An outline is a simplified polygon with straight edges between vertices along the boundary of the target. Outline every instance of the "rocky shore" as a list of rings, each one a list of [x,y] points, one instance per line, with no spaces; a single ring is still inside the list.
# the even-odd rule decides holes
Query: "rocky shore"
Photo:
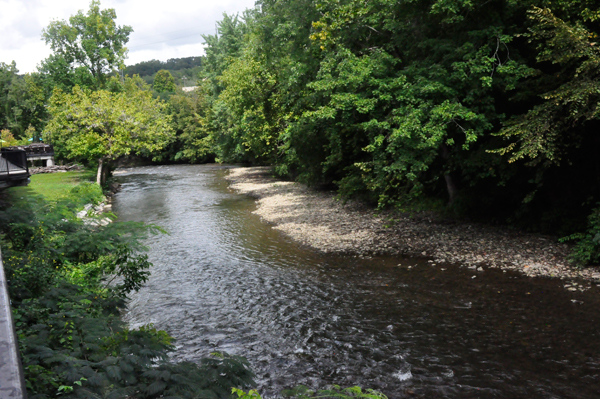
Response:
[[[72,165],[57,165],[45,167],[29,167],[29,173],[33,175],[35,174],[52,173],[56,173],[74,171],[79,171],[84,169],[82,166],[76,164]]]
[[[579,269],[570,265],[567,259],[569,246],[557,242],[556,238],[521,232],[505,228],[438,218],[431,214],[406,215],[388,212],[379,212],[354,200],[344,203],[337,199],[334,193],[316,191],[301,184],[273,179],[270,167],[233,168],[227,177],[231,188],[240,193],[256,197],[258,206],[255,213],[294,240],[318,250],[329,253],[341,253],[362,257],[385,254],[427,257],[430,263],[456,263],[481,271],[490,268],[518,271],[528,276],[541,276],[565,279],[565,288],[572,291],[583,291],[595,286],[600,287],[600,268]]]

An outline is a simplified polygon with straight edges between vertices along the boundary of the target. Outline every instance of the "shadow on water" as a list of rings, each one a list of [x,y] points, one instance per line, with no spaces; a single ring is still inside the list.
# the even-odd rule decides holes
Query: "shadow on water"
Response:
[[[318,388],[332,382],[345,386],[356,384],[381,390],[391,398],[417,397],[438,398],[599,398],[600,386],[600,340],[598,334],[599,303],[597,290],[573,293],[563,289],[559,280],[525,278],[515,274],[492,270],[478,272],[452,265],[432,266],[424,260],[393,257],[378,257],[366,260],[347,256],[324,255],[295,244],[253,215],[254,200],[231,192],[223,178],[227,166],[152,166],[125,170],[118,175],[123,189],[116,197],[114,208],[120,219],[156,223],[171,233],[148,241],[153,269],[149,283],[133,297],[125,319],[133,326],[152,323],[173,335],[178,342],[177,360],[196,360],[216,350],[247,356],[253,365],[263,392],[272,396],[283,388],[303,384]]]

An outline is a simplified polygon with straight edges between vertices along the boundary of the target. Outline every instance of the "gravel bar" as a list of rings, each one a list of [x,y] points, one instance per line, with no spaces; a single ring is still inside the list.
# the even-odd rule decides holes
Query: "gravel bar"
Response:
[[[232,189],[241,194],[249,195],[257,200],[257,215],[293,239],[322,252],[346,254],[362,257],[377,255],[399,255],[425,257],[432,263],[454,263],[482,271],[486,268],[496,268],[517,271],[531,277],[538,276],[566,279],[565,288],[572,291],[584,291],[595,285],[600,286],[600,270],[595,267],[581,269],[570,265],[567,259],[570,246],[556,242],[556,237],[538,235],[500,227],[461,221],[441,219],[428,213],[412,215],[378,211],[357,201],[341,202],[334,193],[318,191],[299,183],[279,180],[273,177],[270,167],[233,168],[226,177]]]

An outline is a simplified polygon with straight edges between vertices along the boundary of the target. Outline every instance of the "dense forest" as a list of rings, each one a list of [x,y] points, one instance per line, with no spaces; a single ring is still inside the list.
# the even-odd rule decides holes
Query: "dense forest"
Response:
[[[169,59],[166,61],[153,60],[141,62],[136,64],[127,66],[124,72],[131,76],[135,74],[139,75],[141,77],[149,76],[153,75],[161,69],[168,70],[171,72],[184,69],[190,69],[202,65],[202,57],[198,56],[199,57],[187,57],[183,58]]]
[[[156,162],[237,162],[275,166],[277,174],[310,184],[335,188],[344,197],[359,197],[378,206],[405,209],[433,209],[454,216],[503,224],[577,240],[576,255],[578,263],[599,262],[598,240],[600,229],[600,158],[596,156],[598,117],[600,51],[596,42],[600,15],[597,1],[531,0],[466,0],[356,1],[262,0],[241,15],[223,15],[215,35],[205,35],[205,56],[166,61],[150,61],[126,68],[127,74],[138,74],[154,85],[154,75],[163,70],[153,96],[165,101],[164,111],[173,133],[164,135],[162,144],[139,154]],[[121,58],[100,75],[57,47],[54,55],[42,62],[37,73],[19,77],[15,64],[0,65],[0,122],[17,139],[41,133],[55,116],[49,113],[53,89],[69,92],[76,86],[115,92],[126,90],[114,73],[126,58],[121,48],[114,49]],[[175,90],[184,83],[176,71],[188,71],[196,67],[198,87],[192,94]],[[72,158],[83,157],[76,152],[63,151]],[[51,40],[53,32],[47,28],[44,38]]]
[[[508,223],[525,229],[578,239],[577,260],[582,263],[598,261],[597,246],[599,223],[600,158],[595,155],[598,147],[598,77],[600,56],[597,44],[598,1],[474,1],[456,0],[370,1],[290,1],[264,0],[241,16],[226,16],[218,25],[218,34],[205,36],[206,48],[202,84],[194,103],[195,131],[186,122],[187,136],[179,129],[180,139],[173,145],[205,157],[214,152],[219,161],[275,165],[277,173],[308,183],[335,186],[343,196],[358,196],[381,206],[413,207],[422,204],[463,217],[497,223]]]
[[[142,78],[149,84],[153,84],[156,73],[161,70],[166,70],[173,76],[180,86],[192,86],[196,85],[201,69],[202,61],[202,57],[190,57],[170,59],[166,61],[153,60],[141,62],[136,64],[127,66],[124,70],[124,74],[131,76],[138,75]]]

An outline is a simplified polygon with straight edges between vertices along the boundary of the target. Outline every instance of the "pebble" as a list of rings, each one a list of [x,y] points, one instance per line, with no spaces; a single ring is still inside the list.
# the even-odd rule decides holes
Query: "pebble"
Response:
[[[81,211],[77,212],[76,217],[83,220],[84,225],[99,226],[106,226],[112,222],[111,218],[105,217],[97,217],[104,212],[107,206],[104,203],[102,203],[94,207],[93,204],[86,204]]]
[[[355,255],[367,259],[372,255],[384,254],[389,255],[430,256],[429,263],[438,264],[442,262],[462,264],[472,270],[483,271],[485,267],[517,271],[532,277],[547,276],[569,281],[600,280],[600,271],[596,268],[577,269],[568,263],[569,246],[552,237],[516,231],[512,229],[441,218],[430,212],[424,212],[408,215],[393,210],[379,211],[357,201],[340,202],[334,193],[313,190],[302,184],[288,181],[279,181],[273,178],[271,167],[231,168],[227,179],[234,190],[253,197],[257,200],[256,214],[293,239],[323,252]]]
[[[76,164],[74,165],[56,165],[48,167],[35,167],[29,168],[29,173],[33,175],[35,174],[52,173],[83,170],[82,166]]]

